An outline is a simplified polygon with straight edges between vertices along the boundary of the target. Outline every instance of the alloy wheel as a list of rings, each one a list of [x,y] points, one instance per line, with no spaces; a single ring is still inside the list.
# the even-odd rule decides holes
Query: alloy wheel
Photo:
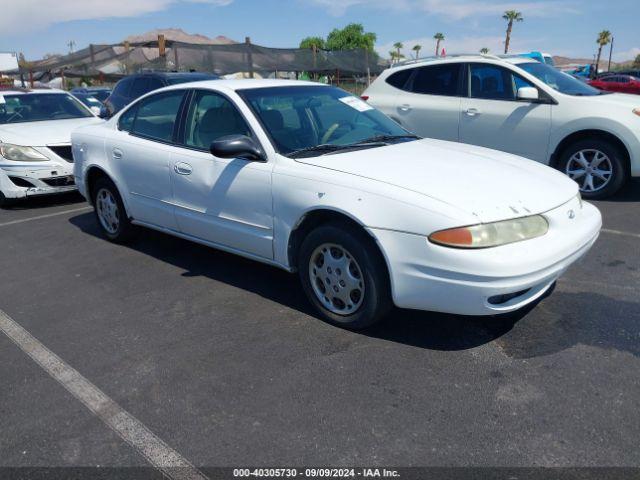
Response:
[[[567,164],[565,173],[580,185],[580,191],[587,193],[592,193],[600,191],[608,185],[613,175],[613,166],[609,157],[601,151],[596,149],[585,149],[577,152],[571,156]]]

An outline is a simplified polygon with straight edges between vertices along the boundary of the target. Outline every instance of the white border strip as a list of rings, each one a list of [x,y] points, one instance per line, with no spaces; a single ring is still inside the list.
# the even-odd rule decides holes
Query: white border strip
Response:
[[[605,233],[618,235],[627,236],[638,238],[640,238],[640,234],[638,234],[627,232],[617,230],[605,229],[600,230]]]
[[[19,224],[27,222],[39,220],[59,216],[64,215],[70,213],[74,213],[93,209],[89,206],[53,213],[37,216],[32,217],[24,219],[15,220],[3,223],[0,223],[0,227],[2,227]]]
[[[144,425],[74,369],[52,352],[0,309],[0,331],[4,332],[15,344],[35,361],[43,369],[124,440],[141,454],[155,467],[174,480],[204,480],[208,479],[199,470],[159,438]]]

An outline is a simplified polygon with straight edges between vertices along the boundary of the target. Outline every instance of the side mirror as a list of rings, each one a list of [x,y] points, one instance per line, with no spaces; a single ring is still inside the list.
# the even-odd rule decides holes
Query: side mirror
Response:
[[[91,106],[90,109],[93,114],[99,117],[101,116],[101,111],[103,110],[99,107],[95,106]]]
[[[261,149],[253,139],[245,135],[228,135],[219,138],[212,142],[210,149],[211,154],[220,158],[241,158],[252,161],[266,161],[265,155]]]
[[[539,93],[537,89],[533,87],[520,87],[517,92],[517,96],[518,100],[522,100],[534,102],[539,100]]]
[[[109,111],[107,107],[103,105],[103,106],[100,107],[98,116],[103,119],[107,119],[111,117],[110,116]]]

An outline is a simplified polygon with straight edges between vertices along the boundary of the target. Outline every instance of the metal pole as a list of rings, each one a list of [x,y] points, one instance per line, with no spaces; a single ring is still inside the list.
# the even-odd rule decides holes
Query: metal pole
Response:
[[[253,64],[251,48],[251,42],[250,37],[246,37],[245,39],[245,43],[247,47],[247,58],[248,68],[249,78],[254,78]]]
[[[613,36],[611,41],[610,48],[610,49],[608,65],[608,72],[612,71],[611,70],[612,54],[614,42],[614,38]]]

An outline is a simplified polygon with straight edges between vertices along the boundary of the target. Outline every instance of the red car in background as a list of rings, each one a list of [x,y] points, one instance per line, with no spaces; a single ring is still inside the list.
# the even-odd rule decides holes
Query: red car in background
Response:
[[[614,74],[606,75],[590,81],[588,83],[592,86],[601,90],[622,93],[636,94],[640,95],[640,79],[630,75]]]

